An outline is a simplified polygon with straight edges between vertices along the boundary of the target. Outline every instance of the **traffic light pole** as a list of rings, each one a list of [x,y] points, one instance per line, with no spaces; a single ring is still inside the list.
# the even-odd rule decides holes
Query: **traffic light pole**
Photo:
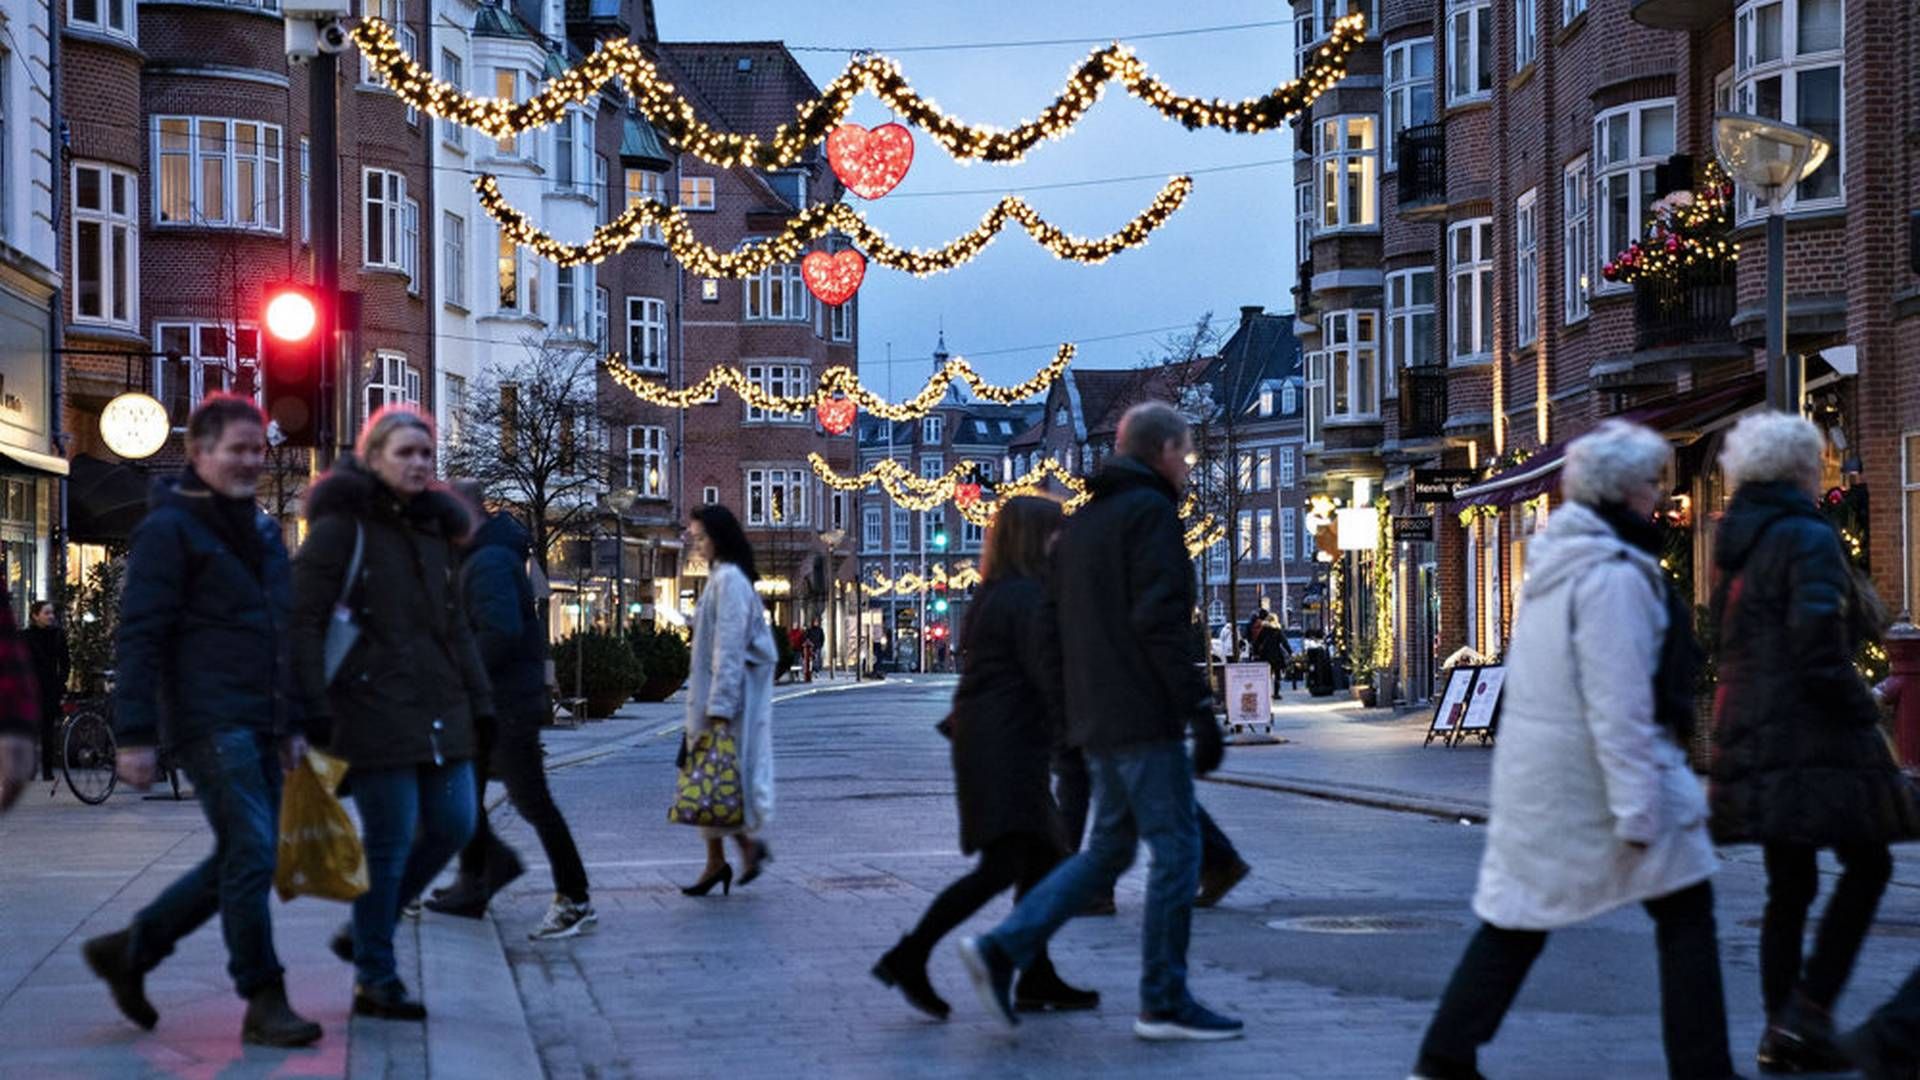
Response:
[[[338,387],[340,366],[339,311],[340,185],[338,143],[337,79],[338,56],[324,50],[309,60],[312,200],[311,209],[313,231],[315,285],[321,297],[318,333],[324,349],[319,375],[320,401],[316,447],[316,467],[323,472],[332,464],[337,446]]]

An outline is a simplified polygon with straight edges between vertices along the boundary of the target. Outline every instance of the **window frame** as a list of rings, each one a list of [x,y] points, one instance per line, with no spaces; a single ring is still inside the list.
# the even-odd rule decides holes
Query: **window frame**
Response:
[[[1493,44],[1494,32],[1491,0],[1448,0],[1446,15],[1446,100],[1449,107],[1492,99],[1494,79]],[[1456,23],[1465,22],[1467,29],[1466,47],[1474,64],[1472,84],[1463,89],[1461,80],[1455,77],[1461,70],[1461,57],[1457,51],[1462,44]]]
[[[1536,61],[1540,51],[1539,0],[1513,0],[1514,10],[1514,69],[1516,73],[1524,70]]]
[[[627,167],[624,171],[623,186],[625,200],[623,211],[649,199],[668,206],[672,205],[667,199],[666,177],[663,172]],[[664,231],[658,223],[644,225],[639,235],[639,242],[664,246]]]
[[[669,349],[669,321],[666,300],[660,297],[630,294],[625,297],[626,317],[626,355],[623,360],[629,370],[645,373],[665,375],[668,369]],[[648,335],[657,335],[657,349],[651,352],[635,347],[635,333],[642,335],[642,346],[646,344]]]
[[[751,466],[745,469],[747,515],[745,525],[757,528],[803,528],[809,525],[808,471],[798,467],[776,464]],[[798,511],[794,514],[784,513],[773,505],[777,501],[788,508],[797,503]]]
[[[406,176],[398,170],[364,166],[362,170],[361,213],[362,267],[379,270],[404,271],[403,215],[406,198]],[[376,236],[382,250],[375,254]]]
[[[931,414],[923,417],[922,436],[922,444],[927,445],[940,446],[944,444],[944,417],[938,414]]]
[[[393,404],[421,405],[422,373],[409,362],[407,354],[399,350],[379,349],[374,352],[373,372],[364,388],[362,422],[369,420],[378,409]],[[381,400],[376,404],[376,393]]]
[[[677,205],[685,212],[715,212],[717,200],[717,178],[713,176],[689,175],[682,174],[679,179],[679,196]]]
[[[168,113],[152,115],[149,135],[153,167],[152,188],[152,227],[169,229],[204,228],[276,235],[285,233],[285,130],[278,124],[245,118]],[[167,161],[182,158],[186,159],[186,217],[178,221],[164,218],[170,186]],[[239,219],[240,172],[244,163],[252,166],[249,187],[252,222]],[[220,214],[207,215],[207,168],[218,163]],[[256,129],[253,154],[242,156],[236,134],[242,125]],[[167,126],[172,122],[185,124],[185,148],[169,149]],[[219,150],[209,149],[207,127],[220,125]]]
[[[1314,125],[1316,208],[1314,222],[1316,235],[1356,231],[1377,231],[1380,227],[1380,198],[1379,117],[1373,114],[1348,113],[1316,119]],[[1359,173],[1361,205],[1357,208],[1352,205],[1355,167]],[[1325,143],[1330,129],[1338,130],[1338,144],[1329,150]],[[1330,176],[1337,178],[1335,198],[1329,203],[1327,187]],[[1357,125],[1362,132],[1361,141],[1368,144],[1356,148],[1348,145],[1354,138]]]
[[[667,472],[669,444],[666,427],[655,425],[638,424],[627,426],[626,471],[626,486],[634,492],[638,498],[650,500],[665,500],[669,498]],[[651,476],[645,469],[650,461],[652,466]],[[636,465],[642,470],[636,474]],[[636,435],[640,442],[636,446]]]
[[[1380,372],[1382,364],[1381,313],[1379,309],[1352,308],[1325,313],[1322,324],[1323,353],[1326,367],[1325,423],[1377,422],[1382,416],[1383,385]],[[1339,407],[1342,381],[1346,386],[1347,408]],[[1371,408],[1359,407],[1361,400],[1370,400]],[[1371,329],[1371,337],[1362,336],[1363,327]]]
[[[1836,0],[1840,41],[1834,48],[1802,50],[1803,0],[1744,0],[1735,5],[1732,101],[1735,110],[1755,115],[1770,115],[1760,104],[1758,90],[1760,83],[1778,78],[1778,119],[1822,133],[1833,143],[1828,158],[1814,174],[1782,197],[1782,211],[1821,210],[1846,206],[1846,188],[1843,157],[1847,127],[1846,0]],[[1838,98],[1831,123],[1802,120],[1802,84],[1807,76],[1832,71]],[[1753,46],[1760,10],[1776,6],[1780,9],[1779,56],[1760,60]],[[1735,204],[1737,224],[1761,219],[1766,210],[1757,197],[1743,190]],[[1806,192],[1809,183],[1832,182],[1834,195],[1813,195]]]
[[[251,361],[255,401],[260,398],[259,357],[259,330],[253,322],[230,324],[221,319],[156,318],[153,328],[153,340],[158,347],[151,363],[151,391],[169,417],[173,432],[185,431],[189,413],[210,393],[235,389],[240,383],[240,370],[246,358],[241,346],[242,336],[252,334],[253,350]],[[168,370],[171,354],[176,351],[188,377],[185,399],[175,403],[168,389],[168,379],[179,374]],[[169,350],[165,347],[168,333],[185,331],[191,350]],[[219,334],[223,343],[217,351],[206,349],[206,335],[210,332]],[[221,385],[208,388],[207,372],[215,367],[221,372]]]
[[[1585,321],[1591,313],[1595,262],[1590,156],[1583,153],[1566,165],[1562,173],[1562,310],[1564,323],[1572,325]]]
[[[1303,364],[1305,400],[1304,422],[1305,442],[1309,445],[1321,445],[1324,440],[1325,424],[1328,417],[1327,376],[1328,357],[1324,350],[1310,350],[1303,353]]]
[[[1434,122],[1437,118],[1438,99],[1435,85],[1434,42],[1431,37],[1421,37],[1395,44],[1385,50],[1382,137],[1382,172],[1397,171],[1397,143],[1400,133],[1409,128]],[[1425,119],[1415,116],[1419,89],[1425,84]],[[1423,75],[1416,73],[1413,57],[1424,49],[1427,71]]]
[[[1448,345],[1446,351],[1449,366],[1468,366],[1490,362],[1494,351],[1493,314],[1493,281],[1494,267],[1492,236],[1493,219],[1489,216],[1452,223],[1448,228],[1446,253],[1448,268]],[[1470,249],[1474,257],[1464,264],[1458,261],[1456,235],[1462,232],[1471,232]],[[1463,278],[1471,283],[1472,318],[1461,320],[1461,285]],[[1462,324],[1472,327],[1475,349],[1462,352],[1460,331]]]
[[[1645,123],[1648,114],[1665,110],[1669,116],[1668,133],[1677,142],[1679,113],[1674,97],[1635,100],[1597,113],[1593,120],[1592,171],[1592,211],[1597,259],[1609,259],[1642,237],[1655,197],[1652,190],[1656,168],[1670,158],[1677,148],[1671,145],[1663,152],[1646,150]],[[1625,116],[1628,123],[1627,149],[1623,158],[1609,161],[1607,150],[1607,128],[1612,121]],[[1616,184],[1626,186],[1627,217],[1624,236],[1612,237],[1612,217],[1610,206]],[[1631,284],[1601,280],[1594,282],[1594,295],[1615,295],[1631,292]]]
[[[811,295],[805,284],[800,264],[796,262],[774,263],[753,276],[743,279],[743,320],[750,322],[807,322],[811,317]],[[780,308],[779,313],[773,313],[776,299]]]
[[[1539,263],[1539,189],[1535,187],[1527,190],[1515,202],[1515,285],[1514,310],[1515,344],[1518,349],[1534,345],[1540,337],[1541,279]]]
[[[1392,374],[1393,384],[1397,389],[1397,372],[1407,369],[1430,369],[1444,366],[1440,350],[1435,348],[1438,326],[1436,271],[1431,267],[1413,267],[1390,272],[1385,275],[1384,314],[1386,321],[1386,370]],[[1423,303],[1416,300],[1415,280],[1423,276],[1428,280],[1428,300]],[[1424,363],[1417,363],[1412,359],[1424,344],[1429,359]]]
[[[122,40],[130,44],[138,44],[138,23],[136,0],[94,0],[96,17],[92,19],[83,19],[77,12],[78,0],[68,0],[67,25],[88,32]],[[111,13],[117,6],[122,25],[116,27],[112,24]]]
[[[770,395],[794,397],[807,395],[812,371],[808,365],[789,361],[776,361],[759,360],[746,363],[745,368],[748,381]],[[761,409],[749,403],[745,405],[745,424],[801,424],[809,422],[809,414],[805,412],[785,412]]]
[[[440,54],[442,70],[437,74],[440,79],[462,92],[466,91],[465,59],[452,49],[443,47]],[[464,156],[467,151],[464,126],[449,119],[440,118],[436,125],[440,141],[449,148]]]
[[[466,230],[464,217],[452,211],[443,211],[441,292],[443,303],[466,310],[467,266],[465,242]]]
[[[70,240],[73,255],[71,316],[74,324],[138,330],[140,285],[138,186],[140,179],[136,172],[100,161],[74,161],[69,175],[72,186]],[[82,224],[98,229],[97,250],[100,279],[100,311],[96,314],[83,311],[81,306],[85,291],[81,287]],[[101,202],[98,208],[81,207],[80,171],[98,171]],[[114,211],[114,185],[118,179],[124,209]],[[115,265],[115,233],[121,234],[120,265]],[[123,306],[121,315],[115,316],[116,302]]]

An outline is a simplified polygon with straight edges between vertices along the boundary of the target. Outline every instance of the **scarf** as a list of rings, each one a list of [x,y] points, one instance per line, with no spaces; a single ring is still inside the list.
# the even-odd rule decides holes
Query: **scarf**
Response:
[[[257,580],[262,576],[266,552],[265,543],[256,525],[258,510],[252,497],[229,497],[212,490],[190,467],[183,471],[178,490],[187,497],[187,504],[228,546]]]

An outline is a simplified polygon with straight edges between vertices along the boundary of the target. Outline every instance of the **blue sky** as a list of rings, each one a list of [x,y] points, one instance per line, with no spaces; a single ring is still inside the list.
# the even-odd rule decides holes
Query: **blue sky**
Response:
[[[1293,273],[1290,164],[1198,175],[1191,198],[1147,244],[1093,268],[1058,260],[1011,229],[972,263],[926,280],[873,266],[861,291],[861,368],[870,385],[885,392],[887,343],[895,355],[894,396],[903,396],[923,380],[942,319],[948,344],[996,381],[1019,381],[1045,362],[1055,344],[1189,323],[1208,310],[1230,321],[1243,303],[1290,310]],[[779,39],[791,45],[876,48],[896,56],[916,89],[968,123],[1010,126],[1042,110],[1094,44],[1002,49],[893,52],[906,46],[1115,37],[1288,19],[1291,7],[1273,0],[1214,0],[1189,6],[1113,0],[1101,3],[980,0],[946,4],[827,0],[804,4],[735,0],[656,0],[659,31],[665,41]],[[898,243],[932,248],[971,228],[1006,188],[1152,174],[1133,182],[1022,193],[1046,218],[1080,235],[1105,235],[1145,208],[1168,176],[1191,169],[1291,160],[1290,129],[1255,136],[1187,131],[1114,86],[1104,97],[1066,138],[1040,145],[1019,166],[960,165],[917,129],[914,168],[896,191],[873,204],[848,196]],[[1235,100],[1263,92],[1292,76],[1292,25],[1281,25],[1131,42],[1150,69],[1183,94]],[[1082,343],[1079,366],[1131,368],[1164,333]],[[796,51],[817,84],[827,83],[849,60],[846,51]],[[863,94],[851,118],[869,126],[887,122],[890,114],[873,97]]]

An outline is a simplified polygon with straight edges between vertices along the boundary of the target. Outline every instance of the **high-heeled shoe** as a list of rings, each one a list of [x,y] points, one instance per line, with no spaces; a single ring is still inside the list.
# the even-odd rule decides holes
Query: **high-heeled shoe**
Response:
[[[761,874],[763,865],[772,861],[773,857],[767,844],[760,841],[755,841],[751,860],[747,867],[738,880],[738,884],[745,886],[753,881]]]
[[[707,895],[716,884],[722,887],[724,895],[729,895],[733,880],[732,865],[724,863],[719,870],[704,877],[694,885],[681,888],[683,895],[690,897],[702,897]]]

